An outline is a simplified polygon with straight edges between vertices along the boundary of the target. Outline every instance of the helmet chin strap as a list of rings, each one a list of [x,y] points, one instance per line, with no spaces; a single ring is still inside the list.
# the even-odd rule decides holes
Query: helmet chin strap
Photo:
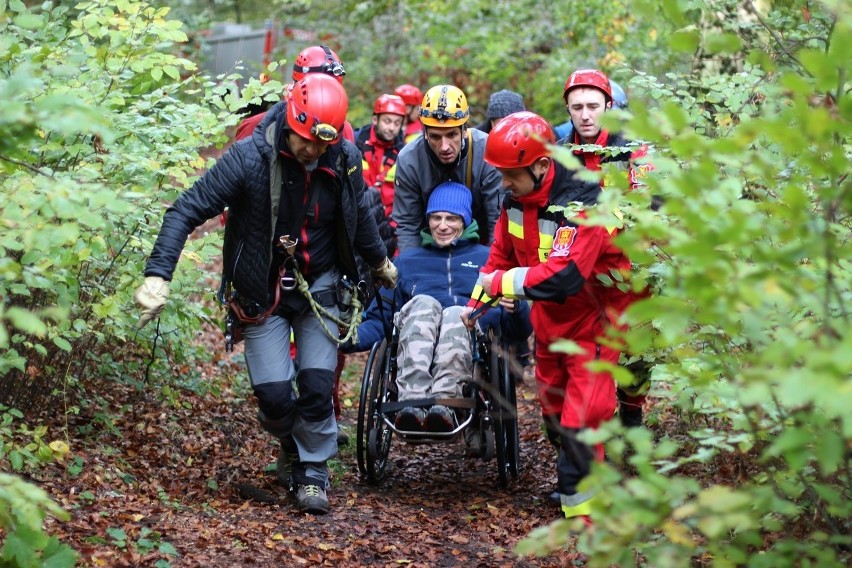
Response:
[[[541,175],[537,176],[534,173],[532,165],[527,167],[527,170],[531,177],[534,183],[533,191],[540,189],[542,181],[548,170],[546,169]]]

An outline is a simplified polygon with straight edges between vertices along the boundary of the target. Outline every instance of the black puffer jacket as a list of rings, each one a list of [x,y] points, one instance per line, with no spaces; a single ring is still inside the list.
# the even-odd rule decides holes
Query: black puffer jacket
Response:
[[[145,270],[145,276],[155,275],[170,280],[188,235],[203,222],[218,215],[227,206],[229,211],[223,246],[224,278],[232,284],[241,297],[267,307],[270,302],[270,272],[273,249],[273,233],[280,203],[282,184],[292,179],[304,179],[304,166],[296,160],[280,153],[286,124],[286,102],[280,102],[269,111],[251,137],[237,142],[187,191],[181,195],[165,213],[161,230]],[[342,139],[338,144],[331,145],[321,157],[317,168],[310,177],[311,183],[329,186],[340,195],[336,239],[340,267],[349,277],[357,280],[355,251],[371,266],[378,266],[387,255],[366,199],[366,190],[361,171],[361,154],[352,143]]]

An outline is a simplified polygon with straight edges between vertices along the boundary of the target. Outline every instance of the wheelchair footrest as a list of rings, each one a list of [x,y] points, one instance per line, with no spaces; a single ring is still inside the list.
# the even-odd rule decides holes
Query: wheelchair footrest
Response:
[[[431,397],[433,398],[411,399],[407,400],[381,403],[381,412],[386,413],[398,411],[407,407],[430,407],[436,405],[441,405],[457,409],[473,409],[476,405],[476,400],[469,398],[445,398]]]

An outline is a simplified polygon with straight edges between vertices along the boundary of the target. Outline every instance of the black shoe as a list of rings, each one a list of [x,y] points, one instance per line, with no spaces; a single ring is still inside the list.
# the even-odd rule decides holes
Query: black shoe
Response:
[[[410,407],[406,407],[398,412],[393,425],[400,431],[417,432],[422,432],[424,429],[424,423],[426,419],[426,411],[422,408]]]
[[[547,495],[547,500],[557,505],[561,506],[561,495],[558,490],[553,491]]]
[[[293,490],[292,480],[291,478],[293,465],[299,461],[298,450],[292,438],[280,439],[280,447],[277,462],[276,476],[280,484],[290,491]]]
[[[350,441],[350,436],[338,423],[337,442],[338,447],[345,447],[349,445]]]
[[[482,437],[481,430],[475,425],[471,424],[464,432],[464,439],[466,446],[466,455],[469,457],[481,457],[482,453]]]
[[[456,427],[455,413],[448,407],[441,405],[435,405],[430,408],[426,417],[425,425],[428,432],[452,432]]]
[[[619,404],[619,416],[622,426],[629,428],[642,426],[643,416],[643,411],[642,406],[623,402]]]

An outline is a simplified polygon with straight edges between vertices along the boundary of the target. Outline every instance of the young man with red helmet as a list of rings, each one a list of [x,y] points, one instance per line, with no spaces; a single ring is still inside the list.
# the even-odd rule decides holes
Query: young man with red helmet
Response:
[[[323,73],[333,77],[342,85],[345,74],[345,70],[338,55],[326,45],[318,45],[305,48],[297,55],[291,76],[293,83],[287,85],[283,98],[286,98],[289,91],[294,84],[310,73]],[[249,136],[257,125],[261,123],[265,115],[265,111],[243,119],[238,125],[235,134],[235,140],[240,140]],[[354,133],[350,123],[345,120],[342,132],[343,139],[354,141]]]
[[[198,226],[228,207],[230,211],[223,242],[223,280],[219,298],[230,306],[245,341],[245,357],[261,426],[280,441],[278,479],[293,488],[300,510],[316,514],[329,512],[327,461],[337,453],[337,426],[331,402],[337,355],[338,286],[344,277],[357,282],[356,252],[370,264],[377,280],[392,288],[397,275],[364,200],[366,189],[361,172],[361,155],[353,144],[340,138],[349,102],[343,86],[329,75],[313,72],[296,82],[287,100],[273,106],[249,138],[234,143],[218,161],[166,211],[158,238],[145,268],[145,280],[133,296],[141,310],[140,326],[157,317],[166,304],[171,279],[188,235]],[[300,346],[296,370],[288,354],[291,327]]]
[[[405,120],[404,131],[404,142],[408,143],[412,141],[422,134],[422,125],[419,119],[419,112],[423,94],[420,89],[413,85],[409,84],[402,84],[395,89],[394,94],[402,98],[406,106],[407,111]]]
[[[611,341],[603,341],[609,327],[618,326],[621,313],[635,299],[633,295],[603,284],[596,276],[617,271],[627,276],[631,263],[611,241],[615,231],[578,222],[584,206],[594,205],[601,190],[599,184],[582,181],[570,170],[553,160],[545,144],[555,142],[551,127],[542,117],[529,112],[518,112],[505,117],[489,134],[483,159],[501,171],[503,187],[511,193],[504,201],[487,264],[480,270],[480,279],[463,318],[469,322],[470,311],[493,297],[532,300],[531,320],[536,338],[536,383],[548,437],[558,448],[557,476],[560,501],[565,517],[589,517],[591,495],[577,491],[579,482],[588,474],[593,459],[603,459],[603,446],[591,448],[577,439],[581,429],[596,428],[614,415],[616,404],[615,383],[610,373],[590,370],[586,364],[595,360],[617,363],[620,354]],[[550,346],[563,339],[573,340],[581,350],[580,354],[551,351]]]
[[[609,132],[601,127],[601,116],[613,107],[612,83],[603,71],[591,69],[580,69],[570,75],[564,86],[563,97],[573,125],[573,131],[570,136],[559,141],[558,144],[596,145],[602,148],[632,148],[610,155],[600,151],[577,149],[575,153],[587,169],[600,172],[602,163],[616,163],[628,170],[628,180],[632,189],[642,185],[641,178],[654,168],[648,163],[636,163],[649,155],[647,146],[637,145],[617,134]]]
[[[359,128],[355,133],[355,144],[363,154],[363,173],[368,186],[376,189],[380,194],[386,217],[391,218],[394,194],[394,180],[392,176],[388,180],[388,174],[395,165],[398,155],[404,144],[402,133],[403,122],[407,113],[406,105],[398,95],[382,94],[375,100],[371,124]]]
[[[442,182],[452,181],[461,183],[471,189],[473,200],[473,215],[479,224],[481,241],[484,245],[490,242],[499,210],[500,188],[500,174],[482,159],[488,134],[468,126],[470,114],[466,96],[458,87],[451,85],[437,85],[429,89],[421,101],[420,120],[423,125],[423,135],[406,146],[400,151],[396,166],[393,218],[397,225],[398,246],[400,253],[409,248],[419,247],[421,243],[421,231],[426,228],[426,208],[431,191]]]
[[[593,69],[580,69],[572,73],[566,81],[563,96],[574,127],[572,135],[559,141],[560,145],[578,144],[599,146],[602,150],[578,149],[574,152],[588,170],[600,171],[604,163],[613,163],[626,170],[631,190],[643,186],[642,178],[654,168],[647,160],[648,146],[634,144],[621,136],[603,129],[600,124],[602,114],[613,107],[613,84],[602,71]],[[644,402],[649,385],[649,371],[641,361],[630,368],[637,379],[635,384],[618,388],[620,419],[625,426],[638,426],[642,424]],[[604,151],[608,149],[628,148],[623,150],[613,150],[611,154]],[[605,187],[602,179],[600,187]],[[657,207],[655,198],[653,207]]]

